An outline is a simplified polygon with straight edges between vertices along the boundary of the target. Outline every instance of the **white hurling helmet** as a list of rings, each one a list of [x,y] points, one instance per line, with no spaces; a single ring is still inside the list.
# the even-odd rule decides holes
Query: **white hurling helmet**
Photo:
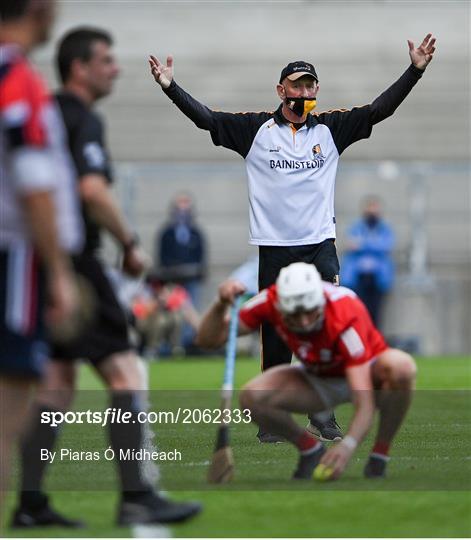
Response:
[[[294,313],[298,311],[309,311],[325,305],[322,282],[320,275],[314,265],[309,264],[302,262],[297,262],[289,265],[281,270],[276,283],[278,299],[278,306],[281,312],[288,314]]]

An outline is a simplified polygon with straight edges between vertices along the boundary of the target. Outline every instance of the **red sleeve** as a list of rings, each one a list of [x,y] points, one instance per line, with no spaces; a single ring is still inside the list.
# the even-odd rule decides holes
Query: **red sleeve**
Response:
[[[50,100],[45,86],[42,80],[30,67],[26,62],[20,62],[13,66],[2,86],[0,107],[8,145],[12,149],[24,146],[44,147],[48,145],[48,139],[44,121],[45,110]]]
[[[270,319],[271,306],[268,289],[265,289],[245,303],[241,308],[239,316],[241,321],[250,329],[256,329],[264,322]]]

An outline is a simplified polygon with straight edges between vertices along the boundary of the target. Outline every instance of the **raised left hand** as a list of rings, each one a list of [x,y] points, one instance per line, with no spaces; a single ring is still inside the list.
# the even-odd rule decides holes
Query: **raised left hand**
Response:
[[[409,48],[409,54],[412,64],[416,67],[420,69],[424,70],[433,58],[433,54],[436,50],[435,45],[436,39],[429,33],[424,39],[420,46],[417,49],[414,44],[411,40],[407,40]]]
[[[161,62],[158,58],[153,55],[150,55],[149,62],[151,73],[155,80],[161,87],[165,89],[169,87],[173,78],[173,56],[169,55],[167,59],[166,65]]]

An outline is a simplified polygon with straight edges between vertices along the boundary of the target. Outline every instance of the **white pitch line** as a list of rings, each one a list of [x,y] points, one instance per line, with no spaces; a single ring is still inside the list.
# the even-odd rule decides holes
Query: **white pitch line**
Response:
[[[162,525],[136,525],[131,528],[132,536],[135,538],[172,538],[172,534],[169,528]]]
[[[452,461],[467,461],[471,460],[471,456],[463,456],[459,458],[452,458],[449,456],[436,455],[425,458],[418,456],[393,456],[392,458],[395,462],[406,461]],[[280,464],[279,460],[269,459],[271,460],[258,460],[250,461],[250,465],[259,465]],[[208,461],[201,462],[191,462],[182,464],[183,467],[202,467],[207,466],[211,463]],[[365,458],[356,458],[352,461],[360,463],[363,462]]]

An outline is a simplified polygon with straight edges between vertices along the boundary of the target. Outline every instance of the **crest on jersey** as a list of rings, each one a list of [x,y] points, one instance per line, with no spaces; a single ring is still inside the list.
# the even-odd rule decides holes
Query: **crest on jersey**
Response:
[[[312,147],[312,151],[313,157],[314,159],[319,158],[324,158],[320,144],[317,144]]]

